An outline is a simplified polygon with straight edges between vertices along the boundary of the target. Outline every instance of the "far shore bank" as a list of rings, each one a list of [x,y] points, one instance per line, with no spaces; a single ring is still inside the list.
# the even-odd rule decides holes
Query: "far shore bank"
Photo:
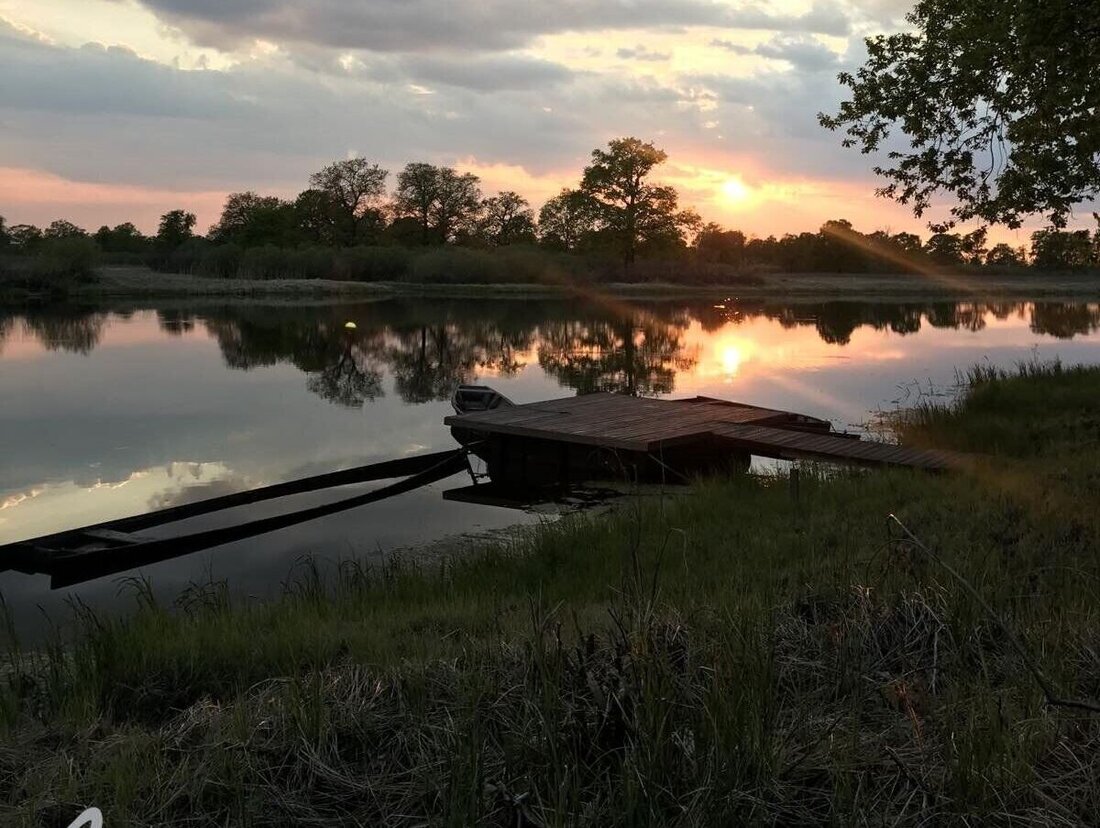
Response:
[[[101,267],[94,283],[78,285],[69,290],[66,299],[222,297],[257,298],[300,297],[366,299],[426,296],[446,298],[487,297],[546,298],[568,295],[605,294],[628,297],[697,296],[783,299],[892,300],[920,299],[934,296],[959,299],[1026,298],[1053,300],[1074,300],[1100,298],[1100,280],[1092,273],[929,276],[918,274],[758,274],[734,284],[692,285],[657,282],[636,283],[484,284],[447,284],[385,281],[369,282],[305,279],[279,279],[263,280],[223,279],[159,272],[143,267]],[[37,297],[0,294],[0,302],[33,299]]]

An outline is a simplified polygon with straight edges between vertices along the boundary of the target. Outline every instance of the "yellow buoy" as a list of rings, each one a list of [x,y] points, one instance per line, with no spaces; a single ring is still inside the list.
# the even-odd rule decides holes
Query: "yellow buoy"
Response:
[[[349,321],[344,324],[345,329],[350,330],[355,330],[357,327],[356,322]]]

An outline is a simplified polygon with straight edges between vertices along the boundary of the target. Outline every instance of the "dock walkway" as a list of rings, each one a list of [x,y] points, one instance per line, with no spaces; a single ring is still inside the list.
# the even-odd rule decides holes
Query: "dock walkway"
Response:
[[[904,466],[936,471],[959,467],[966,461],[962,455],[941,451],[916,449],[874,442],[832,432],[828,421],[800,414],[703,397],[681,400],[638,398],[604,392],[575,397],[500,408],[444,418],[445,424],[490,439],[496,436],[524,438],[652,455],[671,448],[710,444],[718,450],[740,451],[763,457],[790,460],[800,459],[877,466]]]

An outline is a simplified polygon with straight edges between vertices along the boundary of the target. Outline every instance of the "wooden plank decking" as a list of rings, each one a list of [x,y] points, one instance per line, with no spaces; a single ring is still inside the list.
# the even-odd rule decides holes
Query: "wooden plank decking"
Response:
[[[941,470],[960,466],[964,459],[959,455],[939,451],[919,450],[855,439],[831,433],[829,422],[804,415],[714,399],[664,400],[600,393],[447,417],[444,424],[489,436],[502,435],[602,447],[622,451],[654,454],[664,449],[709,440],[729,449],[777,459],[802,459],[868,465],[892,465]]]

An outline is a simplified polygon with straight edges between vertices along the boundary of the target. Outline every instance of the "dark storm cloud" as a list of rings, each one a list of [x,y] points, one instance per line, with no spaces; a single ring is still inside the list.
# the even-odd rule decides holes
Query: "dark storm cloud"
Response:
[[[845,35],[850,29],[849,19],[836,0],[820,0],[804,15],[777,15],[756,4],[735,7],[712,0],[552,0],[478,0],[460,3],[450,0],[310,0],[138,0],[167,23],[178,27],[199,43],[225,48],[253,38],[322,45],[343,49],[398,52],[437,50],[493,51],[521,48],[538,36],[559,33],[655,27],[714,26]]]

